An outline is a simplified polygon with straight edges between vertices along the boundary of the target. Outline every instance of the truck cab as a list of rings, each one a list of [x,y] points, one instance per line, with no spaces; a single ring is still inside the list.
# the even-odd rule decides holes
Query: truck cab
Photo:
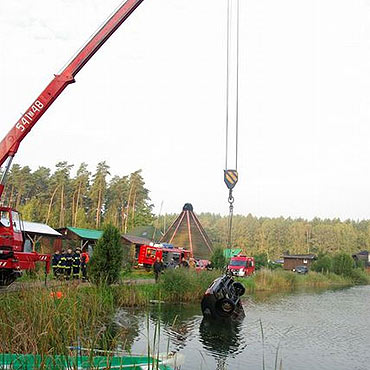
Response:
[[[242,276],[240,277],[248,276],[252,275],[255,271],[255,262],[253,257],[248,257],[244,255],[239,255],[237,256],[231,257],[228,267],[228,270],[232,275],[237,276]]]
[[[49,272],[50,262],[50,255],[40,254],[27,247],[28,246],[24,243],[23,232],[23,224],[19,213],[14,209],[7,207],[0,207],[0,286],[6,286],[12,283],[17,277],[21,276],[23,270],[30,270],[35,269],[35,264],[38,262],[44,262],[47,274]]]
[[[0,207],[0,250],[10,250],[13,252],[19,252],[23,251],[23,237],[22,233],[20,217],[18,212],[10,208],[6,207]]]

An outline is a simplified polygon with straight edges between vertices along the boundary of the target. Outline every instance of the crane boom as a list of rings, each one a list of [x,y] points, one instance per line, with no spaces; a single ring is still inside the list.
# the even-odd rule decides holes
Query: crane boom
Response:
[[[0,189],[0,199],[3,192],[6,175],[10,167],[11,161],[16,153],[21,142],[45,112],[69,84],[75,82],[74,77],[84,66],[89,60],[108,39],[132,13],[144,0],[126,0],[117,10],[105,23],[76,55],[60,74],[56,75],[50,83],[31,105],[12,128],[0,143],[0,167],[9,157],[9,161],[1,180]]]

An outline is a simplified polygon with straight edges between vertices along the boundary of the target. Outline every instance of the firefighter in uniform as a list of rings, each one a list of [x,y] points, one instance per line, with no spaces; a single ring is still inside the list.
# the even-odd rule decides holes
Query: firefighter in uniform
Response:
[[[58,266],[59,270],[59,278],[62,279],[65,275],[66,257],[66,253],[64,249],[61,254]]]
[[[72,266],[73,272],[73,279],[79,279],[80,275],[81,256],[81,250],[78,248],[77,248],[73,256],[73,262]]]
[[[59,249],[58,251],[57,249],[52,257],[52,266],[54,277],[54,278],[58,278],[61,272],[60,269],[60,263],[61,257]]]
[[[89,255],[86,250],[81,254],[81,266],[80,264],[82,276],[82,281],[87,281],[87,264],[89,261]]]
[[[65,263],[64,272],[66,280],[69,280],[71,276],[72,273],[73,259],[72,249],[70,248],[69,247],[65,256]]]

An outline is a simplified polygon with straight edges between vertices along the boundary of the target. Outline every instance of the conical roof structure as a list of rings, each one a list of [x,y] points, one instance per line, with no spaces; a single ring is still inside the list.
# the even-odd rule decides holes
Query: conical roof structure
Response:
[[[208,236],[193,211],[193,207],[190,203],[186,203],[183,208],[182,212],[165,233],[161,239],[161,242],[173,244],[174,246],[183,248],[191,251],[194,257],[202,259],[209,259],[212,253],[212,244]]]

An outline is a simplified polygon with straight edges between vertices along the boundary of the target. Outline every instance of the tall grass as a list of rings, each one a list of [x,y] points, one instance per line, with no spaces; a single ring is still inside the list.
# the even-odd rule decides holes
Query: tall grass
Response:
[[[2,294],[1,299],[0,322],[0,353],[24,353],[67,354],[67,347],[79,344],[88,348],[100,347],[108,349],[113,346],[114,334],[109,326],[109,319],[115,310],[113,293],[108,289],[92,288],[81,290],[67,285],[56,292],[41,288],[10,294]]]
[[[217,270],[211,271],[201,270],[203,271],[197,271],[190,269],[172,269],[166,271],[161,278],[159,285],[162,298],[166,301],[177,302],[193,302],[200,301],[203,296],[205,291],[214,280],[221,275],[221,272]]]
[[[357,279],[331,273],[324,274],[311,271],[309,274],[302,275],[291,272],[290,271],[261,269],[253,276],[247,279],[237,279],[244,283],[247,292],[251,293],[261,291],[261,292],[266,291],[293,291],[296,289],[307,287],[308,288],[319,288],[342,287],[350,286],[360,283],[369,283],[369,279],[365,280],[360,273]]]

